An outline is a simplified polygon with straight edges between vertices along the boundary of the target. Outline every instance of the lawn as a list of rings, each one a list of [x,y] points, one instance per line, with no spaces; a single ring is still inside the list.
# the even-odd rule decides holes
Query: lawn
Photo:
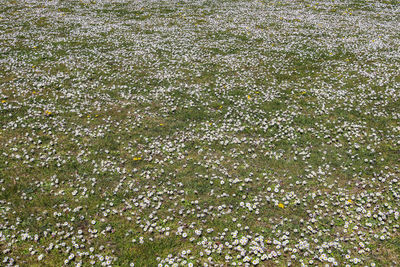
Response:
[[[0,0],[0,266],[355,266],[400,266],[400,2],[396,0],[283,0],[279,1],[227,0],[144,1],[134,0]]]

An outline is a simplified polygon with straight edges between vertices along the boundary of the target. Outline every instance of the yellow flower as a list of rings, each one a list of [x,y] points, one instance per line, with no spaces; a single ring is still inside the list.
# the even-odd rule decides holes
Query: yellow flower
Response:
[[[3,100],[0,102],[5,103],[6,103],[6,100]]]
[[[350,200],[349,198],[348,203],[350,203],[351,205],[352,201],[351,198]]]
[[[49,116],[53,113],[50,111],[46,110],[45,113],[48,117]]]
[[[284,208],[284,204],[280,203],[279,202],[278,207],[283,209]]]
[[[133,159],[134,161],[138,161],[142,159],[141,157],[134,157]]]
[[[250,95],[248,95],[247,98],[250,99],[251,99]]]
[[[160,122],[160,126],[163,126],[165,124],[161,123]]]

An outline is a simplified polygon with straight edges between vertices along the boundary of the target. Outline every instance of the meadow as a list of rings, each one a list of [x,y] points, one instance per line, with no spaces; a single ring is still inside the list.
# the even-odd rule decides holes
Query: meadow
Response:
[[[79,0],[0,0],[0,266],[353,266],[399,266],[400,260],[400,2],[396,0],[178,0]]]

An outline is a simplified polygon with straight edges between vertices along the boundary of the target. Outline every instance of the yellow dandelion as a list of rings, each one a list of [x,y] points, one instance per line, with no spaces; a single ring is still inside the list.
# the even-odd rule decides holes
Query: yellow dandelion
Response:
[[[161,123],[160,122],[160,126],[163,126],[165,124]]]
[[[280,203],[279,202],[278,207],[283,209],[284,208],[284,204]]]
[[[352,201],[351,198],[350,200],[349,198],[348,203],[350,203],[351,205]]]
[[[0,102],[5,103],[6,103],[6,100],[3,100]]]
[[[141,157],[134,157],[133,159],[134,161],[138,161],[142,159]]]
[[[248,95],[247,98],[250,99],[251,99],[250,95]]]

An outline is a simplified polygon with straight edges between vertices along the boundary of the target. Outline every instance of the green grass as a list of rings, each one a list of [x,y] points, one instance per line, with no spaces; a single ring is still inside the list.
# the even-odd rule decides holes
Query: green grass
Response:
[[[237,247],[242,237],[251,237],[248,244],[241,246],[251,261],[273,251],[283,254],[260,262],[260,266],[280,266],[323,263],[316,258],[325,254],[340,265],[353,264],[356,257],[363,265],[394,266],[399,263],[398,212],[400,190],[398,185],[400,132],[397,47],[399,35],[393,28],[398,1],[344,1],[336,3],[328,1],[228,1],[201,2],[63,1],[57,3],[0,1],[0,41],[2,49],[0,56],[0,259],[5,266],[12,259],[21,266],[60,266],[73,253],[75,258],[67,264],[101,265],[99,258],[109,256],[112,266],[155,266],[168,261],[227,266],[245,261]],[[252,244],[259,236],[270,242]],[[51,243],[60,248],[46,251]],[[299,249],[307,241],[308,249]],[[260,255],[254,252],[260,246]]]

